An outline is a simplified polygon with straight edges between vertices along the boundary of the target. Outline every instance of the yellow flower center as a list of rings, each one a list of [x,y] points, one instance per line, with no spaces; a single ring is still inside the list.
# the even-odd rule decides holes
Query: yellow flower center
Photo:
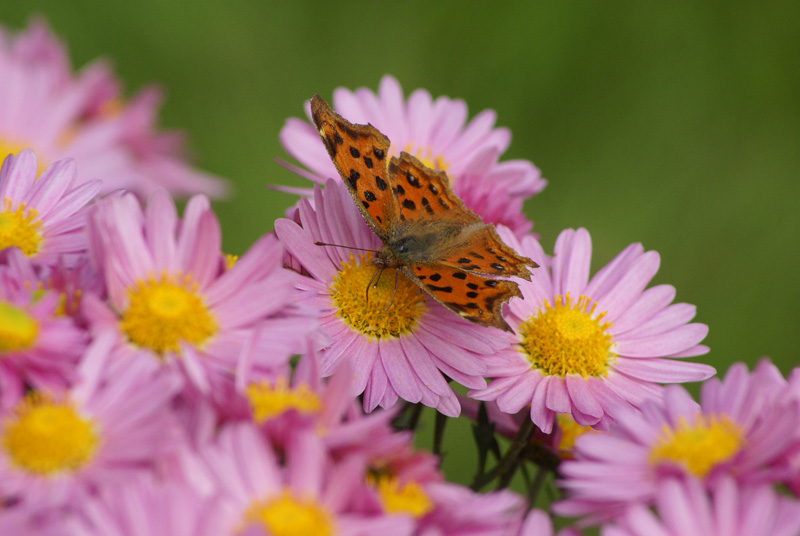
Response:
[[[244,515],[244,527],[256,524],[264,528],[266,532],[272,536],[305,536],[309,535],[322,536],[332,536],[334,532],[334,525],[329,513],[312,499],[304,500],[297,499],[285,488],[279,496],[265,501],[256,501],[249,506]]]
[[[663,424],[659,439],[655,442],[650,452],[650,462],[654,465],[665,462],[681,466],[693,475],[702,478],[718,464],[730,459],[739,452],[744,442],[743,430],[725,415],[709,415],[697,414],[691,424],[681,416],[677,425],[673,428]]]
[[[384,269],[380,276],[376,276],[376,267],[368,263],[372,256],[361,256],[357,263],[352,256],[349,263],[344,262],[329,288],[332,302],[338,310],[337,315],[352,329],[371,339],[379,340],[392,337],[397,338],[413,331],[419,318],[426,312],[425,297],[418,287],[401,274],[396,278],[396,269]]]
[[[51,475],[61,472],[74,472],[86,465],[93,457],[98,447],[99,437],[94,422],[80,415],[69,402],[57,402],[35,392],[27,395],[3,422],[2,447],[5,451],[12,465],[22,470],[40,475]]]
[[[577,438],[585,433],[593,431],[593,427],[586,425],[579,425],[572,419],[570,415],[560,413],[555,416],[561,433],[559,442],[557,446],[558,450],[564,453],[571,453],[574,448],[575,442]]]
[[[426,167],[440,171],[446,171],[448,164],[441,155],[434,155],[430,147],[419,146],[415,148],[415,146],[410,143],[402,150],[412,155],[419,159]]]
[[[30,348],[34,345],[39,331],[39,326],[35,319],[25,311],[8,302],[0,301],[0,355],[23,350]]]
[[[27,209],[26,203],[19,203],[14,209],[12,200],[4,197],[2,210],[0,210],[0,251],[10,247],[17,247],[27,256],[33,256],[39,251],[42,243],[41,222],[36,218],[37,212],[33,209]]]
[[[416,518],[421,518],[433,509],[433,503],[418,482],[410,481],[401,486],[395,477],[389,476],[381,476],[376,478],[370,477],[371,483],[376,488],[385,512],[391,514],[408,514]]]
[[[610,322],[600,323],[606,312],[594,315],[596,303],[592,303],[590,298],[581,295],[574,304],[568,294],[564,297],[556,296],[552,307],[546,300],[543,308],[532,315],[521,324],[519,330],[521,338],[520,348],[534,369],[538,369],[542,374],[564,377],[569,373],[583,376],[604,377],[607,373],[608,366],[615,356],[611,350],[613,342],[609,333]]]
[[[239,259],[239,255],[227,254],[225,256],[225,269],[226,271],[231,269],[236,263]]]
[[[188,274],[182,278],[162,274],[160,279],[150,278],[145,281],[138,281],[135,286],[128,289],[128,307],[121,316],[120,328],[130,342],[140,347],[147,348],[162,356],[167,352],[180,353],[179,342],[182,341],[200,347],[216,333],[218,325],[214,317],[205,305],[203,297],[197,291],[197,286]]]
[[[285,378],[279,377],[273,386],[265,382],[250,384],[247,389],[246,394],[255,421],[260,423],[293,409],[301,413],[310,414],[320,411],[321,402],[318,396],[304,382],[292,388],[289,387]]]

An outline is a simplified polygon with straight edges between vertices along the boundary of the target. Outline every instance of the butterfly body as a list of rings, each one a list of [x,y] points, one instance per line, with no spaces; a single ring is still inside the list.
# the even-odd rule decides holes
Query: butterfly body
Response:
[[[496,277],[516,276],[531,280],[530,268],[538,266],[533,261],[519,255],[501,241],[494,228],[468,209],[452,191],[446,173],[425,167],[418,159],[404,152],[386,162],[390,146],[388,138],[370,125],[354,125],[337,114],[316,95],[312,100],[312,116],[325,146],[338,171],[370,229],[378,236],[384,245],[371,262],[380,268],[395,268],[448,309],[473,322],[511,331],[501,314],[502,304],[520,293],[516,283]]]

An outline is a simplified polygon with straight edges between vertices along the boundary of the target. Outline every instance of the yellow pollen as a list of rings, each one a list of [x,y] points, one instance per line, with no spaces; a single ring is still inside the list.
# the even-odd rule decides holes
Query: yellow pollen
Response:
[[[197,284],[192,281],[189,275],[181,277],[162,274],[158,280],[152,277],[145,281],[139,281],[127,291],[128,307],[121,315],[120,328],[130,342],[140,347],[147,348],[162,356],[167,352],[180,353],[179,342],[182,341],[200,347],[217,333],[218,325],[216,320],[206,306],[202,295],[197,292]]]
[[[265,382],[255,383],[248,386],[246,393],[255,422],[261,423],[292,409],[300,413],[309,414],[318,412],[321,408],[321,402],[318,396],[311,390],[307,384],[302,383],[292,388],[287,385],[286,379],[281,377],[276,380],[274,387]]]
[[[569,455],[573,451],[576,439],[585,433],[593,431],[593,427],[586,425],[578,425],[569,415],[560,413],[555,416],[561,433],[557,448],[564,455]]]
[[[592,303],[590,298],[581,295],[574,304],[568,294],[564,297],[556,296],[552,307],[546,300],[543,308],[532,315],[521,324],[519,331],[521,339],[520,348],[530,362],[532,368],[539,370],[542,374],[564,377],[568,374],[574,374],[582,376],[605,377],[608,366],[615,357],[612,351],[613,342],[609,333],[610,322],[601,322],[606,313],[594,314],[596,303]]]
[[[376,340],[401,337],[413,331],[419,318],[426,312],[425,297],[418,287],[400,273],[395,287],[396,269],[384,269],[380,276],[373,280],[377,267],[369,263],[372,255],[362,256],[357,263],[351,254],[350,263],[342,262],[342,267],[334,278],[329,288],[333,305],[338,309],[338,315],[349,327],[367,337]],[[372,285],[367,292],[367,287],[372,279]]]
[[[256,524],[264,528],[266,533],[272,536],[305,536],[309,535],[322,536],[332,536],[334,532],[334,526],[330,514],[313,499],[298,500],[285,488],[279,496],[263,501],[254,501],[245,512],[243,526],[247,527]]]
[[[80,415],[69,402],[57,402],[44,395],[34,392],[28,394],[3,421],[2,445],[12,465],[24,471],[41,475],[53,475],[57,473],[77,471],[91,461],[98,447],[99,439],[95,424],[89,419]]]
[[[0,357],[4,354],[29,349],[34,345],[39,331],[39,326],[35,319],[25,311],[8,302],[0,301]]]
[[[238,260],[240,256],[231,254],[226,254],[225,257],[225,269],[228,270],[232,268]]]
[[[420,146],[415,148],[411,143],[408,143],[403,150],[419,159],[426,167],[440,171],[446,171],[448,164],[441,155],[434,155],[430,147],[424,147]]]
[[[39,251],[42,243],[41,222],[36,218],[37,214],[36,210],[27,208],[26,203],[19,203],[14,209],[12,200],[4,197],[2,209],[0,213],[0,251],[10,247],[17,247],[27,256],[33,256]]]
[[[396,477],[384,475],[376,477],[368,475],[368,483],[377,489],[380,500],[385,512],[391,514],[408,514],[418,519],[424,516],[433,509],[433,503],[418,482],[410,481],[402,485],[399,484]]]
[[[681,416],[677,425],[673,428],[663,424],[659,438],[650,450],[650,461],[654,466],[664,462],[680,466],[697,477],[703,478],[715,466],[732,458],[740,451],[744,443],[743,430],[725,415],[709,415],[697,414],[691,424]]]

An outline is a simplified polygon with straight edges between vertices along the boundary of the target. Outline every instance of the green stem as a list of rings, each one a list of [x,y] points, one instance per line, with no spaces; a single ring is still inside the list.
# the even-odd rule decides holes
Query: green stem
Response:
[[[521,425],[515,438],[504,456],[492,470],[479,476],[474,479],[470,486],[473,490],[478,491],[490,482],[499,476],[501,477],[500,483],[500,487],[506,487],[516,471],[518,461],[526,446],[527,446],[535,428],[533,422],[526,418]]]

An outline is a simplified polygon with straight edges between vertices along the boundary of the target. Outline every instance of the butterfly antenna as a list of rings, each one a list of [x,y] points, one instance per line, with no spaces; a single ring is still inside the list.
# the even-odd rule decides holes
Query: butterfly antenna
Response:
[[[339,244],[327,243],[315,240],[313,244],[320,246],[327,246],[338,247],[348,249],[378,253],[378,250],[370,249],[366,248],[362,248]]]
[[[378,266],[372,276],[368,283],[366,290],[366,303],[368,306],[369,300],[369,289],[373,286],[377,287],[383,268],[382,266]],[[374,285],[373,284],[374,281]]]
[[[398,282],[399,270],[395,269],[395,275],[394,286],[392,294],[390,298],[390,300],[384,310],[384,311],[388,311],[389,308],[393,302],[398,286]]]

